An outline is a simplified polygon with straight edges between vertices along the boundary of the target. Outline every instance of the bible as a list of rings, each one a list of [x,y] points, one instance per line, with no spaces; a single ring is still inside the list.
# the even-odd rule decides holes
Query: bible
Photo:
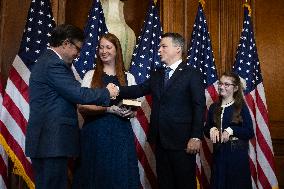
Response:
[[[118,106],[121,107],[129,108],[133,109],[137,109],[137,108],[141,107],[142,103],[141,101],[134,99],[123,99],[119,104]]]

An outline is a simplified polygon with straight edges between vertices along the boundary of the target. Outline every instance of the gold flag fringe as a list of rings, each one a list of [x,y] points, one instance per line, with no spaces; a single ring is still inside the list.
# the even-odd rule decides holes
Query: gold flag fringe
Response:
[[[249,12],[249,16],[251,16],[252,11],[250,6],[248,2],[246,2],[243,6],[243,7],[247,7]]]
[[[203,10],[205,7],[205,3],[206,5],[205,0],[199,0],[199,3],[201,3]]]
[[[14,163],[13,173],[14,173],[22,177],[24,177],[23,178],[27,185],[30,189],[35,189],[35,185],[31,179],[26,173],[22,164],[18,158],[7,143],[5,139],[1,133],[0,135],[0,145],[1,143],[3,147],[13,163]]]

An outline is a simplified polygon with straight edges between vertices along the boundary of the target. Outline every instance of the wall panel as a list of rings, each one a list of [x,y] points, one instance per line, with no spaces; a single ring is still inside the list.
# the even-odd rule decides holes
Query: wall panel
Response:
[[[53,14],[54,19],[57,24],[61,24],[65,23],[66,18],[65,20],[66,2],[68,0],[51,0],[51,3]]]
[[[276,159],[276,169],[280,186],[280,188],[284,188],[284,151],[284,100],[283,96],[284,92],[284,58],[284,27],[283,23],[284,17],[284,2],[280,0],[267,1],[263,0],[258,0],[255,4],[255,19],[256,41],[258,49],[259,57],[262,70],[267,101],[270,125]]]
[[[18,51],[23,31],[25,24],[25,20],[27,16],[30,0],[23,0],[19,1],[11,0],[2,0],[1,2],[0,35],[0,61],[1,71],[4,77],[7,78],[8,72],[14,58]]]

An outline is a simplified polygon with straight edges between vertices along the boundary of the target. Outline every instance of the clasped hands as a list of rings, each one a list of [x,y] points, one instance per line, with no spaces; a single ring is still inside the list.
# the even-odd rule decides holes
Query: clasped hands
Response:
[[[226,143],[229,139],[230,135],[225,129],[220,135],[220,131],[215,127],[213,127],[212,129],[211,127],[210,134],[210,138],[213,143],[216,143],[220,141],[222,143]]]
[[[106,87],[108,90],[110,94],[111,99],[117,99],[115,98],[119,95],[119,91],[118,88],[115,84],[111,83],[109,83]]]
[[[113,105],[114,106],[107,107],[107,112],[110,113],[123,117],[128,118],[133,118],[135,116],[135,112],[130,109],[132,108],[121,107]],[[111,83],[109,83],[106,87],[108,90],[110,94],[111,99],[116,99],[116,98],[119,94],[119,89],[115,84]]]
[[[115,106],[114,104],[113,106],[107,107],[107,110],[105,110],[109,113],[111,113],[122,117],[129,118],[133,118],[135,116],[135,112],[130,109],[130,108]]]

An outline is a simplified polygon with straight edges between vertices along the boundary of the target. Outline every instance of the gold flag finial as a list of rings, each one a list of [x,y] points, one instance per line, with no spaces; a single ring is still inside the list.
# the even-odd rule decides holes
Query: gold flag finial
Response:
[[[154,4],[156,5],[157,1],[158,0],[154,0]]]
[[[246,2],[243,6],[243,7],[247,7],[249,12],[249,16],[251,16],[252,11],[250,6],[248,2],[247,1],[247,0],[246,1]]]
[[[203,0],[199,0],[199,3],[201,3],[203,10],[205,7],[205,1]]]

